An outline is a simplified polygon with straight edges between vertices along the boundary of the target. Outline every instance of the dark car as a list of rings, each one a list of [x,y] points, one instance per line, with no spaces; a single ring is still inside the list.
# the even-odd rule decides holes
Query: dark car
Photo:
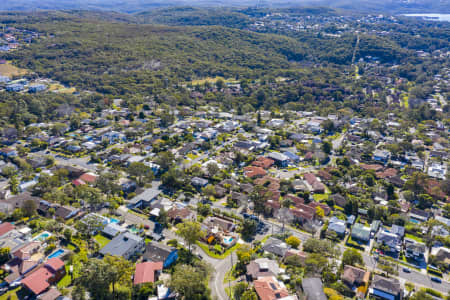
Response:
[[[431,277],[431,280],[438,283],[442,283],[442,280],[439,278],[435,277]]]
[[[411,271],[410,269],[405,267],[404,269],[403,267],[403,272],[408,273],[412,272]]]

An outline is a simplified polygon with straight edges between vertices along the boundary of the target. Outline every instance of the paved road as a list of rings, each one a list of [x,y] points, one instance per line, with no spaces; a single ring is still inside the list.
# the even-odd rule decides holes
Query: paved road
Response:
[[[423,287],[429,287],[438,291],[442,292],[446,294],[450,292],[450,283],[446,281],[442,281],[442,283],[437,283],[430,280],[431,276],[422,273],[410,268],[411,272],[403,272],[403,266],[399,264],[398,269],[398,276],[396,276],[400,281],[404,282],[408,281],[416,285]],[[366,253],[362,253],[363,258],[364,262],[368,269],[372,271],[375,268],[380,271],[377,267],[376,259]]]
[[[343,134],[337,138],[332,141],[333,150],[338,150],[341,146],[347,134],[348,133],[345,133]]]

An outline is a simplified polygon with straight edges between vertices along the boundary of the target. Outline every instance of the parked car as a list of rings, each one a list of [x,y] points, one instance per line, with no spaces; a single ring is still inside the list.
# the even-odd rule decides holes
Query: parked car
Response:
[[[431,280],[438,283],[442,283],[442,280],[439,278],[435,277],[431,277]]]
[[[410,269],[405,267],[404,269],[403,267],[403,272],[408,273],[412,272],[411,271]]]

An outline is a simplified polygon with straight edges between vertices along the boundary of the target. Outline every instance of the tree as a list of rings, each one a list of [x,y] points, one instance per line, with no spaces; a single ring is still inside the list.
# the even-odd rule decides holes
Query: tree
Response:
[[[329,154],[330,154],[332,149],[332,145],[331,142],[327,141],[324,141],[322,144],[321,148],[324,153]]]
[[[125,286],[128,287],[132,285],[130,279],[134,272],[134,264],[127,260],[121,256],[113,256],[107,255],[103,260],[110,266],[111,270],[110,269],[109,279],[111,283],[112,287],[112,291],[113,299],[115,298],[115,287],[118,283],[121,288]]]
[[[293,248],[297,249],[299,246],[301,242],[298,238],[292,235],[293,236],[291,236],[286,239],[286,243],[292,247]]]
[[[89,292],[92,299],[101,299],[99,300],[114,299],[116,296],[116,292],[115,287],[117,283],[123,289],[130,289],[131,285],[131,279],[134,269],[132,263],[122,257],[116,256],[110,256],[108,255],[102,260],[93,257],[83,264],[82,269],[83,271],[82,276],[78,277],[76,283],[84,288]],[[110,288],[112,286],[112,293],[111,295]]]
[[[207,165],[207,169],[209,176],[214,177],[220,170],[220,169],[216,163],[215,162],[211,162]]]
[[[70,228],[66,228],[63,233],[64,237],[66,241],[70,242],[72,238],[72,230]]]
[[[16,194],[17,194],[19,190],[18,191],[19,182],[17,178],[17,176],[12,176],[9,181],[9,184],[11,193]]]
[[[233,288],[233,293],[234,299],[239,300],[240,300],[245,291],[248,289],[248,284],[244,282],[238,282]]]
[[[184,175],[184,173],[178,169],[172,168],[165,173],[161,176],[161,180],[163,184],[164,185],[170,188],[174,189],[182,187],[183,183]]]
[[[240,231],[241,235],[244,240],[250,240],[256,233],[258,225],[257,221],[256,221],[252,219],[244,219],[240,227]]]
[[[136,178],[137,183],[141,186],[142,186],[147,182],[151,182],[154,178],[153,172],[152,171],[150,167],[141,162],[132,162],[128,167],[127,172],[132,176]]]
[[[154,294],[154,288],[153,283],[149,282],[147,283],[140,284],[138,285],[134,285],[133,288],[132,298],[135,300],[145,300],[149,299],[150,296]]]
[[[305,261],[305,272],[311,275],[320,275],[325,268],[328,267],[328,259],[324,256],[320,254],[316,253],[312,253],[307,256],[307,257]]]
[[[271,192],[268,191],[264,186],[258,185],[254,187],[254,189],[249,198],[253,202],[254,206],[254,210],[258,215],[265,212],[266,207],[265,205],[269,198],[270,198]]]
[[[37,206],[34,200],[29,199],[29,200],[24,201],[24,202],[22,206],[23,215],[26,217],[31,217],[35,215],[36,213]]]
[[[343,256],[342,263],[345,265],[352,265],[354,266],[358,264],[359,265],[363,265],[364,263],[362,256],[357,250],[353,249],[346,249],[343,254]]]
[[[412,300],[431,300],[435,299],[424,290],[422,289],[413,294],[413,296],[408,299]]]
[[[331,120],[328,119],[323,122],[322,123],[321,125],[324,130],[326,133],[330,133],[334,132],[335,129],[334,122]]]
[[[319,218],[323,218],[325,215],[324,210],[319,206],[317,206],[315,210],[316,216],[321,217]]]
[[[208,184],[207,186],[202,189],[202,193],[207,197],[211,197],[216,195],[216,191],[214,185]]]
[[[243,293],[240,299],[241,300],[258,300],[258,296],[257,295],[253,289],[249,290],[248,290]]]
[[[187,221],[177,225],[177,234],[183,238],[188,245],[188,249],[190,253],[191,250],[191,245],[204,236],[204,232],[201,229],[201,224],[197,222],[193,221]]]
[[[163,152],[160,152],[156,158],[155,162],[162,168],[160,169],[166,170],[170,168],[173,164],[175,158],[173,154],[171,152],[167,151]]]
[[[86,292],[82,285],[76,285],[75,286],[72,291],[71,295],[73,300],[86,300]]]
[[[88,185],[79,185],[75,187],[74,191],[74,195],[76,199],[82,200],[88,203],[93,207],[96,208],[101,204],[103,203],[103,196],[98,188],[95,188]]]
[[[189,265],[178,265],[173,273],[169,284],[170,288],[177,292],[183,300],[196,300],[205,299],[204,296],[208,295],[208,289],[206,284],[208,276],[204,276],[205,274],[199,271],[196,267]]]
[[[10,258],[10,248],[6,247],[0,249],[0,264],[3,264],[7,262]]]
[[[244,265],[246,265],[250,263],[252,255],[252,251],[250,247],[249,246],[244,244],[245,245],[241,245],[237,250],[236,253],[238,260],[239,264]]]

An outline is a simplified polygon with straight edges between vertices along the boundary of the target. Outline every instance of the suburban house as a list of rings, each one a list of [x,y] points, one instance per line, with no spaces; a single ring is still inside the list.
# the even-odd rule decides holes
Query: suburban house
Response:
[[[267,258],[259,258],[252,261],[246,266],[246,270],[247,270],[246,274],[249,280],[255,280],[261,277],[273,276],[277,276],[280,272],[280,269],[278,264],[275,260],[271,260]]]
[[[353,226],[351,235],[352,239],[361,242],[366,243],[370,241],[370,238],[371,230],[369,227],[365,227],[364,225],[360,223],[357,223]]]
[[[162,192],[160,189],[152,187],[145,190],[143,192],[129,200],[128,205],[131,208],[144,208],[150,206],[151,203],[156,200],[161,193]]]
[[[275,162],[273,159],[267,158],[263,156],[258,156],[256,160],[252,162],[252,165],[256,167],[259,167],[265,169],[269,169]]]
[[[260,300],[268,300],[289,299],[293,300],[298,298],[296,297],[286,298],[289,297],[289,293],[287,289],[283,283],[279,281],[274,277],[262,277],[254,281],[254,287],[257,294]]]
[[[272,159],[275,163],[277,165],[281,167],[287,167],[289,163],[290,160],[289,157],[281,153],[277,152],[271,152],[266,156],[270,159]]]
[[[376,237],[376,240],[378,244],[380,244],[384,245],[388,247],[390,253],[398,254],[400,252],[401,248],[401,240],[398,235],[395,234],[390,232],[381,230],[382,231],[379,231]]]
[[[119,234],[125,232],[126,230],[125,228],[121,226],[116,223],[110,223],[104,227],[102,231],[102,234],[109,238],[113,238]]]
[[[51,258],[46,262],[38,269],[27,276],[21,280],[22,284],[36,296],[46,291],[51,285],[56,283],[66,274],[65,265],[61,259],[57,258]]]
[[[374,161],[382,162],[383,163],[387,163],[389,160],[391,155],[389,151],[385,150],[381,150],[377,149],[378,150],[375,150],[372,157]]]
[[[327,300],[327,297],[323,291],[323,287],[321,279],[313,277],[314,278],[304,278],[302,281],[302,287],[303,293],[305,297],[304,299],[307,300]]]
[[[112,255],[121,256],[126,259],[130,259],[134,255],[140,252],[144,249],[145,243],[143,238],[134,234],[127,232],[123,232],[114,238],[105,246],[100,250],[100,254],[105,255]]]
[[[368,287],[370,276],[370,272],[364,270],[350,265],[345,265],[343,274],[341,277],[342,281],[346,284],[353,290],[354,290],[359,298],[364,298],[366,292]]]
[[[146,283],[154,283],[158,278],[163,268],[163,263],[161,262],[142,262],[144,263],[140,263],[136,264],[133,280],[134,285],[136,285]]]
[[[311,192],[318,193],[324,193],[325,191],[325,185],[322,183],[320,181],[314,174],[311,173],[307,173],[303,175],[308,185],[309,185],[308,188]]]
[[[343,220],[336,218],[338,217],[333,216],[329,221],[328,228],[327,230],[333,232],[334,232],[341,238],[345,236],[346,230],[346,222]]]
[[[145,251],[143,255],[144,261],[161,262],[163,263],[163,268],[167,268],[172,264],[178,259],[178,251],[176,248],[161,244],[154,242],[149,242],[145,247]]]
[[[269,253],[282,257],[284,257],[286,253],[290,248],[286,243],[278,239],[271,237],[264,243],[263,247],[262,245],[262,250]]]
[[[404,245],[405,243],[404,249],[405,247],[405,255],[407,258],[411,258],[417,261],[421,261],[425,260],[426,249],[426,245],[421,243],[419,243],[413,240],[405,238]]]
[[[431,215],[429,212],[419,209],[415,208],[411,208],[409,215],[411,220],[413,221],[424,222],[428,221]]]
[[[395,300],[399,300],[403,299],[403,290],[400,283],[397,279],[393,278],[388,278],[382,277],[378,275],[374,275],[372,283],[369,290],[370,295],[378,299]]]

